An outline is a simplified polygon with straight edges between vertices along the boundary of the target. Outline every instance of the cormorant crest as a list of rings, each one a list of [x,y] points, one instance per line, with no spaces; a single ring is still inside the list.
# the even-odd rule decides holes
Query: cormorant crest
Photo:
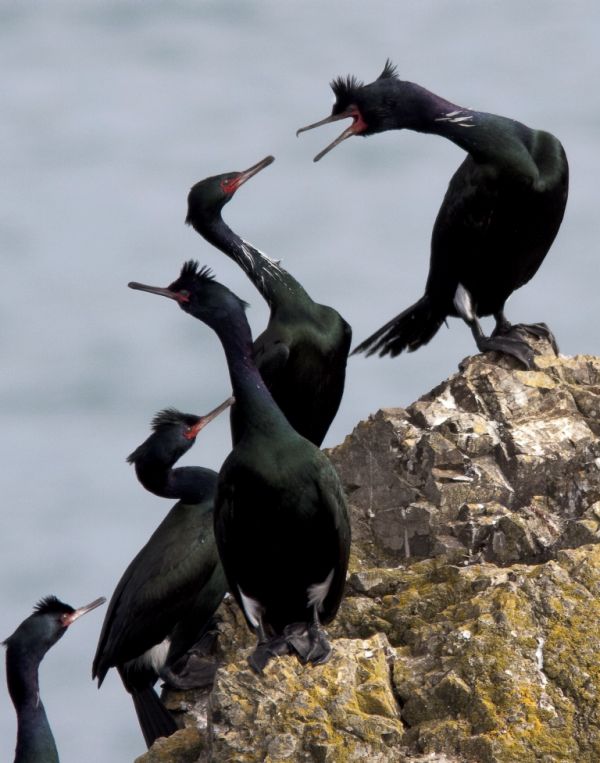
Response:
[[[154,417],[151,423],[152,431],[157,432],[164,426],[180,425],[182,424],[191,427],[197,424],[201,417],[196,415],[182,412],[174,408],[167,408],[157,413]]]
[[[341,76],[334,79],[330,84],[335,97],[335,112],[340,112],[352,104],[355,97],[356,91],[364,87],[364,83],[353,75],[347,75],[345,78]],[[398,78],[396,65],[388,58],[385,63],[384,68],[377,80]]]
[[[345,78],[340,76],[331,81],[330,85],[335,97],[335,108],[340,111],[348,107],[354,99],[354,95],[356,91],[363,87],[364,83],[353,75],[347,75]]]
[[[198,262],[193,260],[188,260],[183,266],[179,277],[176,283],[192,279],[208,282],[212,281],[227,292],[234,294],[228,288],[216,280],[212,270],[207,266],[200,267]],[[248,308],[249,304],[240,299],[237,295],[232,295],[237,299],[244,309]]]
[[[75,611],[71,606],[61,601],[54,595],[50,595],[41,599],[33,608],[33,613],[43,615],[57,613],[71,613]]]
[[[195,277],[206,280],[214,280],[214,275],[208,266],[200,266],[198,262],[193,260],[188,260],[183,266],[180,274],[180,278],[186,278]]]
[[[379,80],[389,78],[398,78],[397,70],[397,66],[393,64],[391,60],[388,58],[385,63],[384,68],[382,72],[377,79]]]
[[[187,423],[188,418],[193,419],[195,424],[197,417],[193,417],[183,413],[177,409],[170,407],[171,408],[164,409],[155,414],[152,420],[151,425],[152,430],[156,432],[163,426],[183,423]]]

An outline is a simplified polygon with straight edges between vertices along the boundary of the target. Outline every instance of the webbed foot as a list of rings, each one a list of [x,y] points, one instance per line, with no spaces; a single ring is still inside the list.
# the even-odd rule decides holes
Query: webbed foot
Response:
[[[259,641],[253,653],[248,658],[248,663],[254,671],[260,674],[271,659],[275,657],[285,655],[290,653],[289,647],[286,639],[282,636],[276,636],[264,641]]]
[[[477,341],[477,346],[480,352],[495,351],[510,355],[518,360],[524,365],[527,370],[531,370],[534,366],[534,352],[527,342],[516,337],[501,335],[503,336],[480,337]]]

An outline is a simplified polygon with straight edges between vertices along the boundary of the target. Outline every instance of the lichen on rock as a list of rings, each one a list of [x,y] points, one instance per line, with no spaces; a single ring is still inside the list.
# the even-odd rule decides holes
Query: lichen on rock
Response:
[[[334,647],[331,659],[326,665],[302,667],[294,657],[276,658],[259,677],[245,662],[253,640],[231,598],[222,605],[217,675],[212,692],[167,694],[166,700],[189,728],[158,743],[138,761],[248,761],[337,761],[518,763],[600,761],[600,545],[600,359],[536,356],[536,370],[522,371],[512,359],[487,354],[465,360],[457,373],[408,408],[383,410],[358,425],[342,444],[329,452],[347,491],[353,527],[353,546],[346,594],[336,620],[327,628]],[[188,740],[190,755],[172,752]]]

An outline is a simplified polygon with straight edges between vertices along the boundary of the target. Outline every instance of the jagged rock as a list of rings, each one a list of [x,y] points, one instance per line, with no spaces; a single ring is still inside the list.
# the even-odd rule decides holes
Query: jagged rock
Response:
[[[407,409],[384,409],[362,423],[330,454],[346,488],[353,520],[355,555],[367,566],[391,566],[444,553],[457,562],[480,559],[504,565],[520,561],[533,562],[547,560],[557,548],[578,544],[584,536],[591,540],[580,520],[600,497],[600,481],[597,476],[600,463],[600,360],[592,357],[567,358],[538,355],[536,371],[517,370],[512,359],[493,360],[490,354],[467,359],[460,371]]]
[[[259,678],[248,668],[246,658],[254,641],[231,597],[221,608],[219,667],[213,691],[167,695],[169,705],[190,728],[156,744],[138,763],[232,761],[377,761],[383,763],[462,763],[595,762],[600,759],[600,628],[600,413],[600,359],[537,356],[535,371],[521,371],[512,359],[485,355],[467,359],[456,374],[407,409],[383,410],[361,423],[330,455],[347,490],[354,534],[347,592],[335,622],[328,627],[334,650],[329,664],[303,668],[293,656],[275,659]],[[190,734],[184,758],[182,734]]]

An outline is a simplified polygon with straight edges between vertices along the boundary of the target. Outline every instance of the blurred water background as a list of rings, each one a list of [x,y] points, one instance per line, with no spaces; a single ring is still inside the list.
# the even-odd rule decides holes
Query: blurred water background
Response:
[[[317,300],[333,305],[353,324],[355,344],[421,295],[427,272],[430,230],[449,179],[464,154],[444,139],[404,132],[347,141],[315,166],[311,158],[341,130],[339,124],[295,138],[295,129],[329,114],[332,98],[327,82],[335,75],[350,73],[371,82],[390,55],[403,79],[413,80],[459,104],[506,115],[553,132],[564,142],[572,170],[570,199],[562,229],[539,275],[512,298],[507,314],[515,321],[548,321],[565,354],[600,353],[597,247],[600,158],[598,87],[600,6],[596,2],[427,0],[408,2],[187,2],[68,0],[0,2],[1,157],[0,252],[2,267],[0,342],[4,371],[0,380],[1,441],[0,638],[7,637],[41,596],[52,592],[77,607],[102,594],[109,597],[123,570],[171,505],[142,491],[124,457],[147,436],[150,417],[167,404],[203,414],[230,394],[221,348],[213,333],[166,301],[126,289],[129,279],[167,286],[186,259],[197,258],[251,305],[248,316],[256,333],[267,323],[266,305],[240,270],[184,224],[188,187],[207,175],[246,168],[270,152],[278,160],[238,193],[223,215],[235,231],[286,266]],[[145,750],[132,705],[113,670],[98,693],[89,672],[105,607],[80,620],[43,662],[42,693],[63,762],[126,763]],[[359,420],[383,406],[405,406],[447,377],[475,347],[468,329],[453,319],[424,350],[392,360],[351,358],[344,402],[324,444],[338,444]],[[184,461],[218,468],[230,448],[226,417],[208,428]],[[16,722],[6,691],[0,688],[0,760],[12,759]]]

